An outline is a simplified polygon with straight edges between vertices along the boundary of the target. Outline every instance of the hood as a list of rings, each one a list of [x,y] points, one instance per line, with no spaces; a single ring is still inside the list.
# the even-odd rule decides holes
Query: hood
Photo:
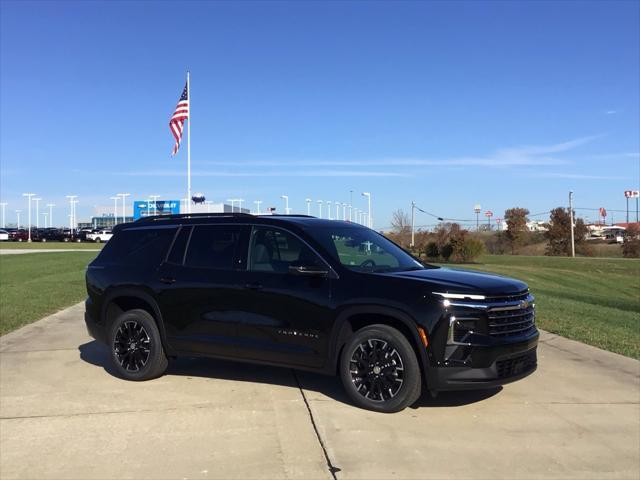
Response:
[[[525,291],[528,287],[526,283],[511,278],[489,273],[460,269],[438,268],[429,269],[401,272],[389,273],[388,275],[421,281],[430,283],[433,291],[438,291],[450,293],[474,293],[492,296],[509,295],[519,293]]]

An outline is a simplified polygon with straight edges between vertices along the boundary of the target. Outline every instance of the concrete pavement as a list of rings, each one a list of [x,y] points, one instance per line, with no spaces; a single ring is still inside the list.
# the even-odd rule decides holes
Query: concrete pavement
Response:
[[[307,479],[394,478],[638,478],[640,474],[640,362],[552,335],[543,333],[537,373],[523,381],[490,391],[447,393],[433,399],[424,396],[413,408],[388,416],[351,407],[342,391],[338,379],[274,368],[201,359],[181,359],[172,363],[166,376],[150,382],[136,383],[119,380],[110,374],[107,351],[85,334],[80,304],[0,338],[0,478],[303,478]]]

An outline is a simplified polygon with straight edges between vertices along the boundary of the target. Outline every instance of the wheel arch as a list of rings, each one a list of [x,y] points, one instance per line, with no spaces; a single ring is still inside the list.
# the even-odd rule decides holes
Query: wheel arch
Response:
[[[152,317],[158,327],[164,348],[168,352],[171,350],[166,339],[166,331],[161,311],[158,304],[152,295],[141,288],[129,287],[120,287],[109,292],[105,297],[102,308],[101,314],[101,318],[105,326],[106,331],[108,331],[113,321],[123,312],[134,309],[141,309],[148,312]]]
[[[332,336],[331,351],[327,368],[332,373],[336,373],[340,356],[344,347],[351,335],[362,328],[375,324],[384,324],[399,330],[407,339],[414,350],[421,370],[422,378],[426,380],[430,367],[427,354],[427,349],[422,342],[417,329],[418,325],[409,314],[395,308],[379,306],[364,306],[350,307],[341,312],[337,318]]]

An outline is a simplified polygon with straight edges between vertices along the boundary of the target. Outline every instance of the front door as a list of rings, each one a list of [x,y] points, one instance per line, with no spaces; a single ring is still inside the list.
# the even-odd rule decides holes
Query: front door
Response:
[[[254,226],[251,232],[243,299],[239,307],[244,312],[238,324],[238,336],[245,357],[263,361],[315,367],[321,367],[326,360],[329,336],[333,319],[332,290],[335,281],[327,264],[302,239],[290,232],[276,227],[266,226]],[[289,267],[306,267],[317,270],[326,270],[326,274],[304,275],[292,273]]]

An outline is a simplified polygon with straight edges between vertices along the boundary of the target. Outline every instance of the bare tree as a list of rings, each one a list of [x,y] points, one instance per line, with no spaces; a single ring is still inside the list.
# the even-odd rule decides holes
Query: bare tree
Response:
[[[408,245],[411,232],[411,225],[410,216],[404,211],[399,209],[393,212],[392,217],[391,223],[392,229],[399,243],[403,246]]]

